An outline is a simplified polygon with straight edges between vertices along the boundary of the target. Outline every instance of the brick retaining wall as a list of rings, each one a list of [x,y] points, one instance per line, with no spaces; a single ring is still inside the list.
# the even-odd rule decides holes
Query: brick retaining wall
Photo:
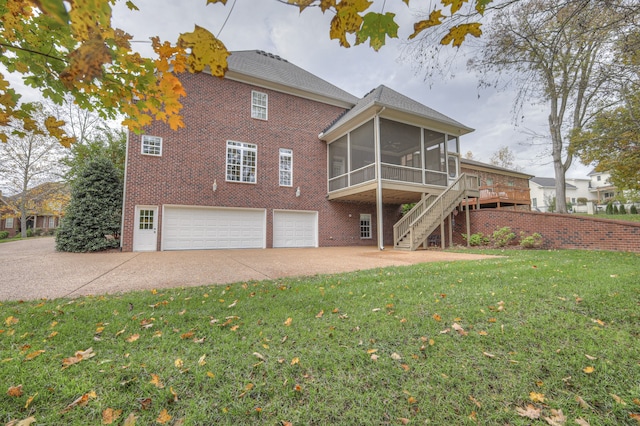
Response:
[[[611,220],[572,215],[489,209],[470,211],[470,226],[472,234],[480,232],[486,235],[491,235],[496,229],[509,226],[518,236],[522,230],[527,236],[536,232],[542,235],[545,248],[599,250],[640,252],[640,223]],[[456,218],[454,229],[454,244],[467,245],[461,234],[467,232],[463,213]]]

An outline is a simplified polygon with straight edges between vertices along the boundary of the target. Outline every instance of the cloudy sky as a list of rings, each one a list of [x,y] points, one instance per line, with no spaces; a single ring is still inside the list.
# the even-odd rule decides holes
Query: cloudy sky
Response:
[[[377,53],[366,44],[347,49],[339,46],[338,41],[329,39],[330,14],[323,15],[318,8],[310,8],[299,14],[299,9],[273,0],[228,0],[226,6],[219,4],[206,5],[206,0],[133,0],[140,10],[133,12],[120,5],[114,10],[113,25],[123,29],[134,36],[135,48],[148,55],[152,54],[149,38],[157,34],[163,40],[175,42],[180,33],[192,31],[195,24],[207,28],[221,39],[229,50],[262,50],[278,55],[360,98],[378,85],[383,84],[447,115],[476,130],[460,139],[462,152],[472,151],[476,160],[487,162],[500,147],[507,146],[516,154],[516,162],[523,171],[533,175],[552,177],[553,171],[546,145],[532,145],[530,133],[546,133],[546,114],[543,106],[528,106],[524,112],[524,120],[514,124],[512,112],[514,93],[477,89],[477,76],[464,68],[465,57],[460,58],[458,67],[453,68],[455,78],[441,76],[425,79],[425,71],[417,69],[404,41],[410,33],[418,11],[407,7],[402,0],[388,0],[384,12],[394,12],[401,28],[398,39],[392,40]],[[590,168],[576,164],[568,171],[568,177],[585,177]]]

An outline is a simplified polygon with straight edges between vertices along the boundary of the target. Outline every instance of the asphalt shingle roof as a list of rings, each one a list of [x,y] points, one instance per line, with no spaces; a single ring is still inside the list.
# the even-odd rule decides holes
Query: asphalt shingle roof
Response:
[[[331,98],[354,105],[358,102],[358,98],[330,83],[299,67],[276,55],[258,50],[250,50],[248,51],[233,51],[228,58],[228,65],[229,71],[289,87],[300,91]]]

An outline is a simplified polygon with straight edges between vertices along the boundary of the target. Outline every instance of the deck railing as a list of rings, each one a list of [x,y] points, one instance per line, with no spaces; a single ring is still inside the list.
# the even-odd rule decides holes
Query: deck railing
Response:
[[[447,174],[443,172],[410,167],[385,163],[381,163],[381,178],[385,180],[399,182],[441,186],[446,188],[448,180]],[[375,163],[329,179],[329,192],[330,192],[368,182],[375,180],[376,176],[376,166]]]
[[[482,186],[479,188],[480,192],[480,200],[489,199],[495,199],[506,200],[516,202],[525,202],[530,200],[530,189],[528,188],[510,186],[500,185],[495,185],[493,186]]]

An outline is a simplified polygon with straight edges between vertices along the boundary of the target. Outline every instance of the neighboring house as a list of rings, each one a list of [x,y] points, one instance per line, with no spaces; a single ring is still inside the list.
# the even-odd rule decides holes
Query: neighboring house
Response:
[[[182,112],[186,127],[176,131],[156,121],[141,135],[130,134],[128,139],[121,244],[123,251],[371,245],[416,249],[442,221],[442,212],[449,214],[464,197],[477,193],[477,177],[460,176],[460,137],[473,130],[456,121],[384,86],[379,86],[360,99],[277,56],[260,51],[232,52],[228,60],[229,68],[223,80],[206,73],[182,75],[181,80],[188,94]],[[418,202],[412,216],[423,223],[418,230],[414,222],[398,224],[401,214],[401,204]],[[429,208],[436,198],[443,204],[434,225]]]
[[[25,196],[27,201],[26,206],[27,210],[26,229],[30,229],[39,230],[44,233],[52,233],[59,225],[70,197],[70,191],[67,184],[58,182],[49,182],[37,186],[28,190]],[[0,231],[8,231],[10,238],[20,233],[22,228],[20,208],[19,207],[22,194],[18,194],[11,196],[3,196],[0,192]]]
[[[470,205],[474,208],[507,208],[515,210],[524,210],[529,211],[531,206],[529,180],[534,176],[532,175],[473,160],[461,158],[461,172],[478,176],[479,183],[480,197],[469,201]]]
[[[598,172],[594,169],[586,176],[589,176],[589,194],[590,192],[589,200],[595,201],[598,204],[605,204],[616,196],[617,192],[617,187],[610,182],[610,172]]]
[[[531,204],[532,210],[543,212],[548,212],[550,208],[550,204],[554,202],[556,195],[555,178],[541,177],[534,177],[530,179],[531,199]],[[566,201],[575,206],[582,200],[589,199],[589,179],[567,178],[565,183]]]

